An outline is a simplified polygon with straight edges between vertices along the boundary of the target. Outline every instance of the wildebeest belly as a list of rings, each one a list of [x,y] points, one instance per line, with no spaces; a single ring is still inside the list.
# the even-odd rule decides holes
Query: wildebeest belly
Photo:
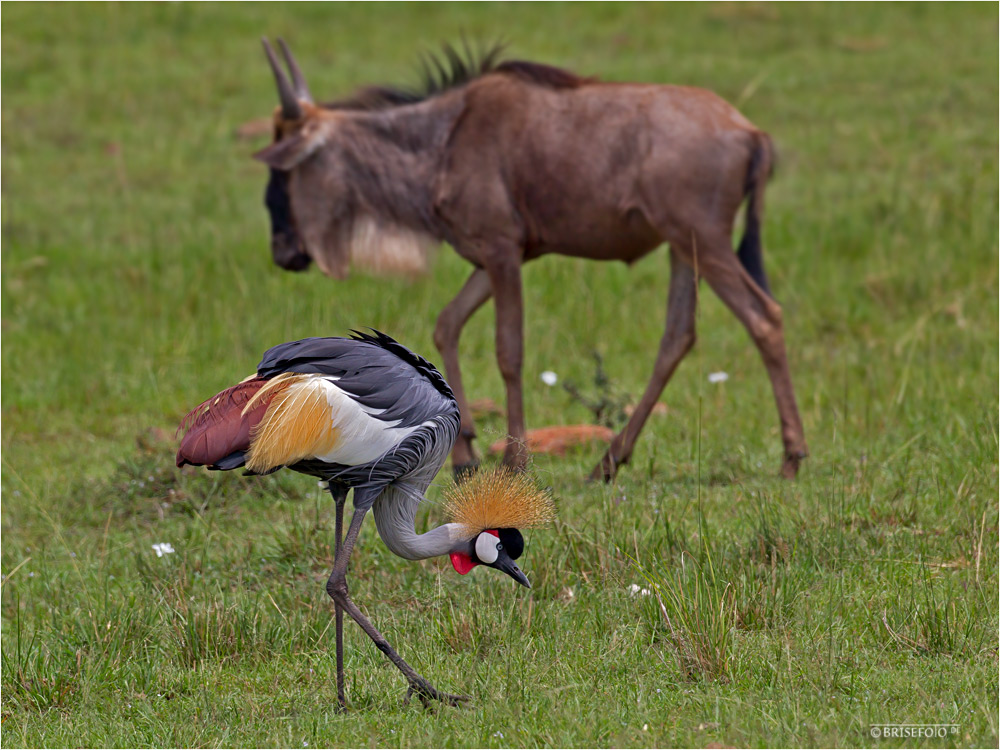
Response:
[[[530,259],[551,253],[597,260],[621,260],[631,264],[663,243],[663,239],[649,223],[641,210],[633,206],[621,206],[581,196],[574,196],[571,192],[563,195],[533,195],[521,204],[520,213],[525,226],[525,258]]]

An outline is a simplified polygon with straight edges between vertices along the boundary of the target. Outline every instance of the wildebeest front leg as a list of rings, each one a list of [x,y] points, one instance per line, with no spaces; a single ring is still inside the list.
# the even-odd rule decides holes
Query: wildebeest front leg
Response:
[[[522,382],[523,343],[523,311],[520,255],[509,254],[504,257],[497,257],[486,266],[495,300],[496,322],[496,350],[498,363],[506,388],[508,427],[507,443],[503,461],[505,466],[518,470],[525,469],[528,460],[523,407]]]
[[[608,482],[614,477],[620,465],[628,462],[637,439],[648,417],[666,385],[676,368],[695,343],[696,281],[693,267],[680,258],[677,252],[671,249],[671,275],[668,299],[666,329],[660,343],[659,350],[652,377],[640,401],[626,426],[613,440],[608,450],[589,478],[593,480],[602,479]]]
[[[479,463],[472,444],[475,434],[474,422],[464,390],[459,366],[458,345],[462,329],[472,314],[488,300],[491,295],[490,278],[484,270],[476,268],[459,293],[442,311],[438,318],[434,334],[435,345],[441,354],[447,379],[455,395],[461,413],[461,426],[459,435],[452,452],[452,464],[456,478],[474,470]]]

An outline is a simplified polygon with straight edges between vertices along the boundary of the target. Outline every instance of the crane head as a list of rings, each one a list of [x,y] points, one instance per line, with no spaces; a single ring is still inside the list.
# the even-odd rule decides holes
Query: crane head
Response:
[[[518,529],[512,528],[484,530],[466,543],[465,548],[451,552],[450,556],[454,569],[463,576],[479,565],[495,568],[507,574],[521,585],[531,588],[530,582],[514,561],[522,554],[524,546],[523,537]]]
[[[530,588],[530,582],[514,562],[523,552],[524,540],[520,530],[548,525],[555,516],[555,506],[548,492],[537,487],[528,475],[500,467],[491,471],[482,470],[448,492],[445,511],[450,521],[464,527],[466,542],[451,552],[451,560],[456,571],[464,576],[476,565],[488,566],[502,571],[522,585]]]

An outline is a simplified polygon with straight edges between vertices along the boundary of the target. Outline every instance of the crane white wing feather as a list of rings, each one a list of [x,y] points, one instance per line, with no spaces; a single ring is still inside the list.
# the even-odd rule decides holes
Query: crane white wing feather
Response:
[[[366,408],[336,385],[335,378],[318,374],[296,374],[280,392],[275,394],[264,417],[254,432],[247,462],[247,469],[260,472],[306,460],[315,459],[344,466],[356,466],[374,461],[399,444],[420,426],[400,427],[400,420],[384,421],[370,415]]]

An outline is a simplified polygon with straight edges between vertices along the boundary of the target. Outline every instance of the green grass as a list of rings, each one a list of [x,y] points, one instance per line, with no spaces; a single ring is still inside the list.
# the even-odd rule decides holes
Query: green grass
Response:
[[[8,5],[3,30],[3,278],[2,739],[4,746],[418,746],[897,745],[997,746],[998,646],[997,7],[930,5],[195,5]],[[666,390],[667,417],[653,417],[617,486],[585,484],[598,449],[534,463],[561,509],[555,528],[530,533],[523,563],[535,586],[529,593],[485,570],[459,579],[445,559],[409,564],[386,551],[369,523],[355,552],[351,593],[407,660],[441,689],[473,695],[472,708],[432,712],[401,706],[405,683],[358,628],[347,624],[349,714],[337,714],[331,607],[323,585],[332,563],[332,505],[308,478],[290,474],[255,479],[174,470],[172,430],[186,409],[251,371],[265,348],[281,341],[372,325],[434,359],[432,321],[469,270],[445,248],[428,277],[411,282],[356,276],[346,282],[282,272],[269,261],[263,168],[248,157],[261,143],[236,138],[238,124],[270,114],[276,95],[257,40],[262,33],[289,38],[318,96],[333,96],[364,82],[411,81],[418,52],[464,33],[473,39],[508,38],[512,53],[615,79],[685,83],[717,90],[775,138],[781,161],[768,192],[764,235],[771,283],[784,307],[790,359],[811,453],[798,482],[779,481],[780,442],[769,382],[744,330],[707,290],[699,310],[699,343]],[[538,380],[543,369],[586,385],[598,351],[618,393],[642,393],[662,330],[669,262],[660,251],[630,269],[549,257],[526,268],[526,405],[530,426],[580,422],[591,416],[581,403]],[[472,319],[461,343],[471,398],[503,398],[492,352],[492,307]],[[959,731],[942,740],[873,741],[867,728],[882,723],[957,723]],[[496,418],[481,423],[481,447],[502,434]],[[418,523],[438,523],[440,506],[431,501]],[[157,559],[151,545],[170,541],[177,553]],[[731,375],[722,386],[706,382],[716,369]]]

